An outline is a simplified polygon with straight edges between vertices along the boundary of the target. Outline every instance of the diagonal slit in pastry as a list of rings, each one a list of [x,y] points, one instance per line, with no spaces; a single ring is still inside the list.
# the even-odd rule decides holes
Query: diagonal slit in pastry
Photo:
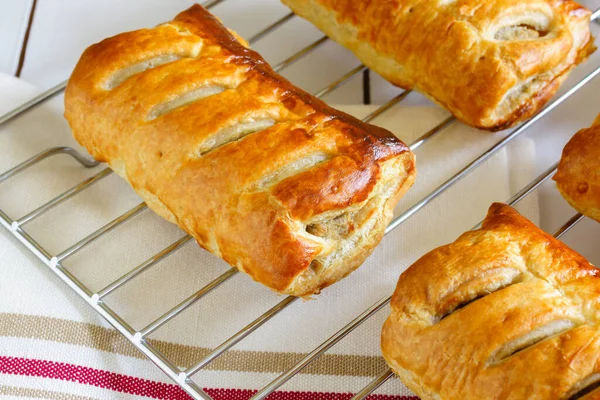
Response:
[[[194,102],[223,92],[226,88],[219,86],[205,86],[178,96],[171,100],[157,105],[153,107],[148,114],[147,119],[149,120],[153,120],[178,108],[185,106]]]
[[[600,373],[595,373],[578,382],[563,398],[565,400],[576,400],[581,399],[585,396],[593,392],[600,387]]]
[[[196,157],[200,157],[232,142],[237,141],[249,135],[269,128],[275,125],[275,120],[268,118],[262,118],[264,119],[253,120],[246,122],[239,122],[226,128],[222,129],[201,144],[193,156]]]
[[[522,281],[523,277],[521,271],[514,268],[501,267],[489,270],[463,283],[449,294],[442,299],[436,323],[454,314],[453,313],[482,298]]]
[[[528,40],[542,38],[546,36],[549,32],[547,30],[540,28],[527,24],[517,24],[519,25],[506,26],[501,28],[495,33],[494,38],[499,41],[516,40]]]
[[[502,21],[496,25],[495,29],[492,29],[493,33],[493,39],[497,41],[510,41],[533,40],[542,38],[548,35],[550,31],[551,17],[545,13],[539,12],[532,12],[534,13],[523,14],[512,16],[508,16],[502,19]]]
[[[107,90],[111,90],[119,86],[133,76],[148,70],[187,57],[177,54],[167,54],[154,57],[137,63],[117,71],[105,81],[104,88]]]
[[[267,189],[276,185],[287,178],[301,173],[311,169],[324,162],[332,158],[330,155],[323,152],[317,152],[295,160],[285,165],[258,181],[254,186],[260,189]]]
[[[489,362],[492,364],[498,363],[518,353],[534,346],[538,343],[553,336],[559,335],[574,328],[578,325],[573,321],[566,319],[562,319],[548,323],[512,340],[505,344],[492,355]]]

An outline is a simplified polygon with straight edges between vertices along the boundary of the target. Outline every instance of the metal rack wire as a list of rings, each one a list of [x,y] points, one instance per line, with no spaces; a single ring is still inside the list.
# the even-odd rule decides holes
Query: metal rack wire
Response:
[[[0,224],[29,249],[61,279],[165,373],[194,398],[211,400],[210,396],[190,378],[298,299],[290,295],[265,312],[214,349],[201,360],[183,371],[147,340],[148,335],[155,331],[235,275],[239,271],[231,268],[142,329],[136,330],[102,301],[105,297],[179,249],[193,238],[186,235],[152,256],[102,289],[94,292],[63,267],[61,263],[99,238],[127,221],[148,207],[141,203],[61,252],[53,256],[23,229],[25,225],[39,217],[52,208],[83,191],[110,174],[112,170],[105,168],[22,217],[15,220],[0,209]],[[386,230],[386,234],[392,231],[416,214],[424,207],[491,157],[502,148],[556,108],[594,78],[600,74],[600,65],[569,90],[556,99],[535,116],[517,128],[392,221]],[[391,300],[391,295],[383,298],[363,312],[308,354],[292,367],[255,394],[252,399],[263,399],[305,368],[361,324],[384,307]],[[85,167],[95,167],[98,163],[68,147],[52,147],[25,161],[0,175],[0,183],[12,178],[24,170],[47,158],[63,154],[69,155]],[[6,114],[0,117],[0,126],[22,115],[65,89],[67,82],[62,82]],[[512,205],[518,203],[555,173],[556,163],[506,202]],[[322,37],[273,67],[277,72],[290,66],[329,40]],[[354,76],[366,70],[365,65],[359,65],[315,93],[316,97],[322,97],[349,81]],[[414,151],[457,120],[453,117],[448,117],[432,129],[422,135],[409,146]],[[394,375],[389,369],[384,371],[352,398],[362,400]],[[369,122],[405,99],[412,91],[403,91],[362,119]],[[248,39],[250,43],[255,43],[293,18],[290,12]],[[558,239],[584,217],[578,213],[553,234]],[[206,8],[211,8],[226,0],[214,0],[203,3]],[[600,9],[593,13],[592,20],[600,19]]]

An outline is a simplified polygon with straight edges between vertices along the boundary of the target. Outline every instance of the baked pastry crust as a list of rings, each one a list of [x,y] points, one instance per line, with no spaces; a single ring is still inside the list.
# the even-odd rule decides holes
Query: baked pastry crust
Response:
[[[530,116],[538,110],[552,97],[571,69],[594,50],[589,30],[590,11],[570,0],[393,0],[356,1],[352,0],[281,0],[297,14],[312,22],[329,37],[354,52],[363,63],[392,83],[403,88],[417,90],[449,110],[459,119],[473,126],[491,130],[505,129]]]
[[[562,195],[576,210],[590,218],[600,222],[600,114],[591,127],[577,132],[564,148],[557,172],[553,178],[556,182],[557,187]]]
[[[408,387],[423,399],[467,400],[472,399],[598,399],[598,391],[583,395],[600,380],[600,272],[580,255],[541,230],[509,206],[496,202],[491,206],[481,229],[464,233],[454,242],[431,251],[413,264],[400,278],[391,302],[391,314],[382,329],[382,350],[386,361]]]
[[[69,81],[65,96],[65,115],[77,140],[98,160],[105,162],[129,183],[155,212],[190,233],[201,246],[275,291],[298,296],[308,296],[340,279],[358,267],[380,241],[398,200],[412,184],[415,176],[415,158],[406,145],[386,130],[367,124],[336,110],[292,85],[272,70],[270,66],[241,39],[200,6],[194,5],[170,22],[154,28],[120,34],[93,45],[84,52]]]

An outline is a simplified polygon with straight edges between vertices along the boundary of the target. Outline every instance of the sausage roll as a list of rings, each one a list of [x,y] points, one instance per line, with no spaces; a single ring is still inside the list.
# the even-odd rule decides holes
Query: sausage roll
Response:
[[[391,314],[382,329],[382,350],[386,361],[408,387],[423,399],[465,400],[476,399],[570,400],[600,398],[600,350],[600,272],[580,255],[538,228],[507,205],[495,203],[490,208],[481,228],[464,234],[451,244],[437,248],[416,261],[400,278],[391,302]]]
[[[459,119],[473,126],[490,130],[504,129],[532,115],[548,101],[573,67],[594,50],[589,29],[590,11],[570,0],[379,0],[365,1],[343,0],[281,0],[297,14],[312,22],[329,37],[354,52],[363,63],[392,83],[403,88],[418,90],[453,113]]]
[[[272,70],[270,66],[241,39],[200,6],[194,5],[171,21],[155,28],[123,33],[93,45],[84,52],[69,81],[65,96],[65,115],[77,140],[99,161],[107,162],[114,171],[125,179],[157,214],[178,225],[195,238],[201,246],[275,291],[298,296],[308,296],[344,277],[360,265],[381,239],[397,202],[412,184],[415,176],[415,158],[406,145],[386,130],[367,124],[334,109],[292,85]]]
[[[564,148],[557,172],[553,178],[556,182],[558,188],[563,197],[579,212],[595,220],[600,222],[600,116],[599,114],[591,128],[578,131]]]

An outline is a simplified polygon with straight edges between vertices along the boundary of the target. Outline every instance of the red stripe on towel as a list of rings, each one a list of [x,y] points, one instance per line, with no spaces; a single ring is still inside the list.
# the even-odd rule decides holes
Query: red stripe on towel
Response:
[[[72,364],[43,360],[0,356],[0,373],[63,380],[99,387],[114,391],[147,397],[169,400],[189,400],[190,398],[178,385],[165,383]],[[353,395],[349,393],[277,391],[269,396],[268,400],[349,400]],[[257,390],[225,389],[214,389],[206,388],[205,391],[215,400],[248,400]],[[369,395],[368,400],[418,400],[417,397],[385,395]]]

